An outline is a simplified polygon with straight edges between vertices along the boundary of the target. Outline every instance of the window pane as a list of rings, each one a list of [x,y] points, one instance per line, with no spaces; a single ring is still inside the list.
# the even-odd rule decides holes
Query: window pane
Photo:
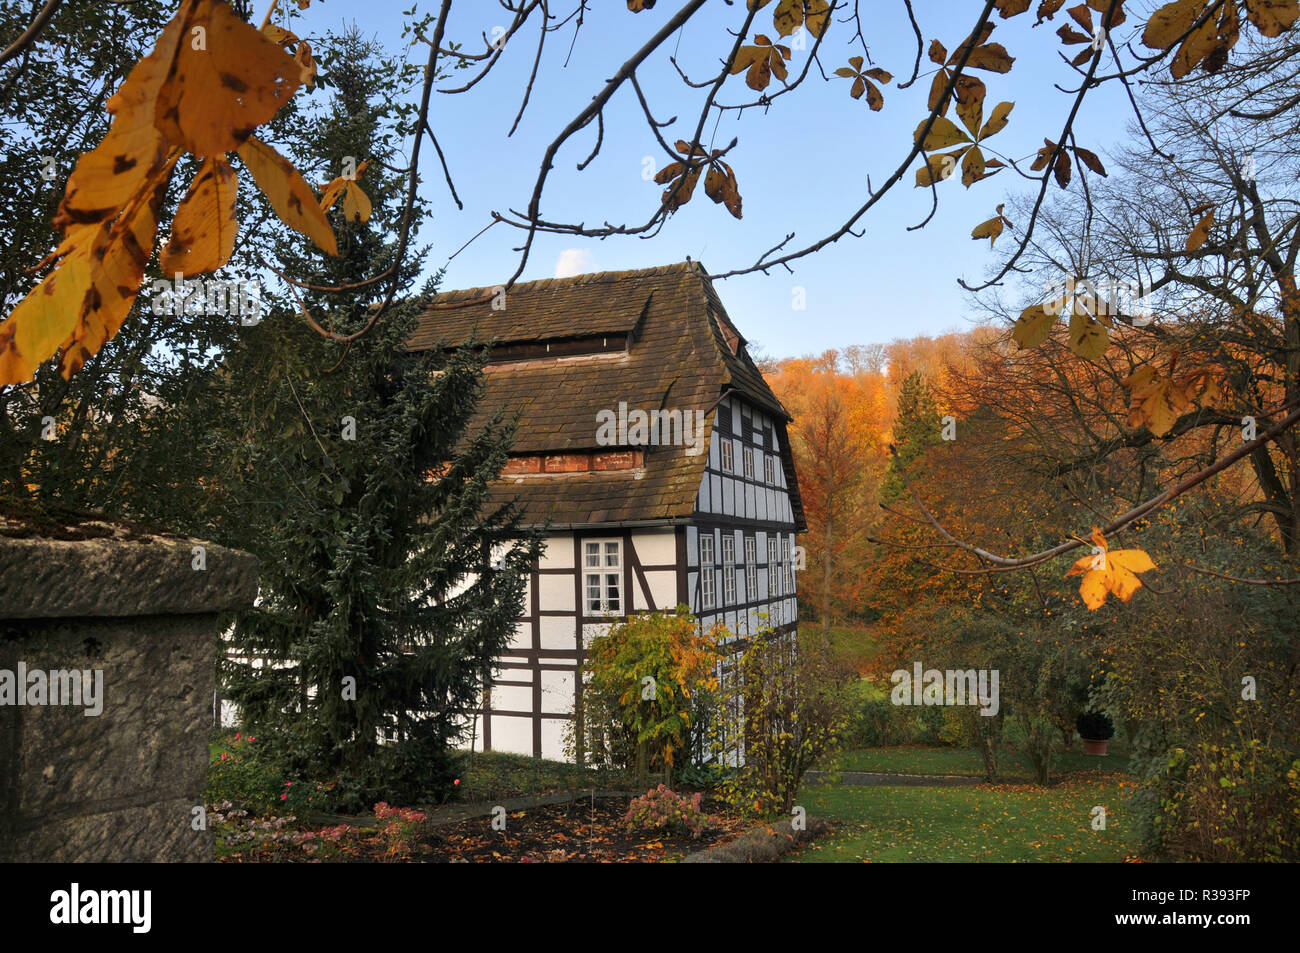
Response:
[[[598,543],[586,543],[584,548],[585,556],[585,564],[588,566],[599,566],[600,562],[599,557],[600,551]]]

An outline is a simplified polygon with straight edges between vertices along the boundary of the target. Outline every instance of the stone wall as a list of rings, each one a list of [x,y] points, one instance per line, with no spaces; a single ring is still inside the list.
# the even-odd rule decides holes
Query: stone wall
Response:
[[[257,593],[256,561],[245,553],[93,518],[42,524],[0,514],[0,861],[208,861],[213,855],[212,833],[197,822],[194,808],[202,805],[212,724],[217,650],[225,613],[251,606]],[[47,677],[47,672],[86,672],[86,692],[77,698],[72,678]],[[40,683],[48,683],[43,703],[16,705],[16,693],[40,703]],[[80,704],[52,704],[55,682],[73,697],[58,700]],[[94,672],[102,672],[102,697],[94,697]]]

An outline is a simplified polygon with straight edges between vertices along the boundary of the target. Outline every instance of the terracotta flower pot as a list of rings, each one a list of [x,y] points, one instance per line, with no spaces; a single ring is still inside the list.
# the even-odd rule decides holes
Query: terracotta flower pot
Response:
[[[1091,755],[1106,756],[1108,740],[1092,740],[1084,738],[1085,754]]]

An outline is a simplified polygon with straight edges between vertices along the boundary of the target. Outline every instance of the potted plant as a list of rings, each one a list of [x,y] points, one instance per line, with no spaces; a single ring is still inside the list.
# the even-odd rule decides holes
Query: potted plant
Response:
[[[1085,711],[1079,717],[1075,725],[1080,736],[1084,741],[1086,754],[1103,756],[1107,755],[1107,743],[1114,733],[1114,726],[1112,720],[1104,712]]]

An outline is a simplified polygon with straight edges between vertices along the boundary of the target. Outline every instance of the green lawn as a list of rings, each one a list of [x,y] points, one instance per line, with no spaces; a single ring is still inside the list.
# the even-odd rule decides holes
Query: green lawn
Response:
[[[470,803],[570,791],[628,789],[632,781],[621,772],[586,768],[567,763],[497,752],[460,752],[457,768],[459,782],[454,789],[454,800]],[[312,810],[309,803],[281,803],[280,794],[286,793],[285,780],[295,780],[301,786],[289,793],[312,797],[310,779],[287,779],[262,766],[248,740],[235,741],[233,731],[212,734],[208,742],[211,760],[205,797],[210,804],[226,799],[263,812],[295,811],[300,814]],[[230,760],[221,762],[223,753]]]
[[[850,771],[934,775],[954,775],[984,777],[984,766],[979,754],[975,749],[917,746],[898,746],[865,749],[843,753],[838,760],[839,770]],[[1052,778],[1054,782],[1069,772],[1087,771],[1099,774],[1124,773],[1128,763],[1128,748],[1123,738],[1111,739],[1108,755],[1104,757],[1084,755],[1082,742],[1076,741],[1071,751],[1058,752],[1053,763]],[[1032,768],[1027,758],[1015,750],[1004,749],[999,758],[1003,777],[1027,780],[1032,778]]]
[[[466,752],[462,755],[460,783],[457,787],[457,801],[478,802],[502,798],[537,795],[561,791],[626,789],[632,782],[622,772],[587,768],[567,763],[498,752]]]
[[[859,625],[842,625],[831,627],[831,646],[833,654],[842,662],[859,671],[879,653],[880,645],[877,637],[871,628]],[[820,624],[813,624],[816,631],[820,631]]]
[[[1135,782],[1115,778],[1071,780],[1048,789],[1028,786],[930,787],[870,786],[809,786],[800,795],[800,804],[810,814],[838,822],[839,829],[787,858],[793,862],[985,862],[1067,861],[1118,862],[1136,853],[1136,837],[1126,809],[1125,796]],[[1091,810],[1099,805],[1106,809],[1106,831],[1092,830]]]
[[[899,746],[874,748],[846,752],[840,755],[837,764],[842,771],[935,775],[983,776],[984,770],[980,755],[974,749],[946,748],[919,746]]]

